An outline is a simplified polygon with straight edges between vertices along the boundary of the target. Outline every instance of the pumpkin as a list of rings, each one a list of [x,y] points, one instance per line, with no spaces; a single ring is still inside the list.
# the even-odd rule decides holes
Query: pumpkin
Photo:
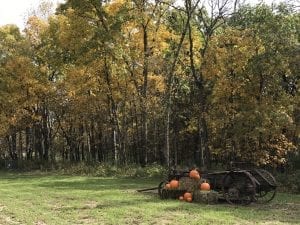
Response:
[[[170,184],[170,188],[173,189],[175,189],[179,187],[179,181],[177,180],[171,180]]]
[[[184,199],[183,195],[182,197],[181,195],[179,198],[180,201],[183,201]]]
[[[195,178],[196,180],[200,180],[200,175],[198,174]]]
[[[200,176],[197,170],[193,169],[195,170],[191,170],[189,174],[190,177],[196,179],[198,178],[198,175],[200,179]]]
[[[168,182],[165,186],[166,189],[170,189],[171,187],[169,183]]]
[[[207,183],[206,181],[204,182],[200,185],[200,189],[204,191],[209,191],[210,190],[210,186],[209,183]]]
[[[192,198],[190,197],[185,200],[188,202],[192,202]]]
[[[192,194],[188,192],[186,192],[183,197],[185,198],[183,199],[187,201],[188,198],[191,198],[192,200]]]

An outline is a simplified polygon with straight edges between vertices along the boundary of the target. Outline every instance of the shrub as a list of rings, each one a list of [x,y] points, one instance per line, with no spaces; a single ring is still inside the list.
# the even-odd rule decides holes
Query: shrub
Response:
[[[69,163],[65,164],[61,164],[57,166],[55,172],[66,175],[86,175],[90,176],[109,177],[161,177],[166,176],[167,170],[162,166],[155,164],[149,165],[145,167],[141,167],[137,165],[132,164],[132,165],[117,166],[109,164],[101,163],[85,164],[87,163],[78,163],[74,164]]]
[[[279,185],[278,190],[284,192],[288,192],[300,194],[300,170],[296,170],[289,173],[284,173],[276,174],[276,179]]]

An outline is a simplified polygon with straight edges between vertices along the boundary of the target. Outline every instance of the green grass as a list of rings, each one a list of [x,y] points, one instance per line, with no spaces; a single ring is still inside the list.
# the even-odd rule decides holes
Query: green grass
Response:
[[[61,176],[42,174],[16,174],[0,173],[0,224],[6,225],[17,224],[42,225],[79,224],[182,224],[296,224],[300,222],[300,195],[279,194],[272,203],[265,205],[252,204],[248,206],[233,206],[223,203],[212,205],[186,203],[175,200],[161,200],[154,194],[137,193],[136,189],[156,186],[160,181],[156,179],[136,178],[106,178],[75,176]]]

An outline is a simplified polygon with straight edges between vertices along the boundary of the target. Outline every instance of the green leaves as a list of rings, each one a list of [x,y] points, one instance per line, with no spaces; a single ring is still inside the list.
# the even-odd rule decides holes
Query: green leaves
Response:
[[[35,139],[47,145],[47,141],[67,147],[61,151],[80,158],[77,151],[81,150],[81,160],[96,159],[96,150],[104,160],[140,162],[142,157],[150,162],[163,159],[167,136],[170,149],[170,157],[190,161],[185,157],[198,154],[198,150],[203,148],[217,160],[245,159],[260,163],[283,163],[288,151],[294,151],[295,136],[299,135],[299,119],[297,115],[299,100],[299,15],[283,5],[274,9],[266,5],[244,6],[231,16],[226,10],[212,15],[202,6],[193,11],[192,6],[176,7],[172,2],[116,0],[109,2],[90,0],[69,0],[58,9],[56,14],[47,19],[34,16],[29,18],[24,35],[14,26],[0,27],[0,78],[1,134],[11,134],[12,129],[22,133],[27,125],[36,129]],[[41,129],[44,133],[39,137]]]

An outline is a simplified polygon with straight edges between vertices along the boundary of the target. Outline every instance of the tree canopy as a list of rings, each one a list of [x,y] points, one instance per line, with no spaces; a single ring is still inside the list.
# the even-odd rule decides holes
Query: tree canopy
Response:
[[[285,164],[290,153],[299,151],[300,125],[299,69],[300,55],[300,15],[296,8],[285,3],[269,6],[262,3],[252,6],[226,1],[213,0],[208,2],[185,0],[181,6],[172,1],[118,0],[109,1],[81,0],[68,0],[57,8],[54,15],[48,16],[46,4],[29,17],[25,30],[21,32],[15,25],[0,26],[0,118],[1,158],[42,162],[68,161],[73,162],[106,162],[118,165],[133,163],[143,166],[154,162],[169,166],[180,164],[208,167],[213,163],[227,163],[231,161],[250,161],[257,164],[270,164],[274,166]]]

